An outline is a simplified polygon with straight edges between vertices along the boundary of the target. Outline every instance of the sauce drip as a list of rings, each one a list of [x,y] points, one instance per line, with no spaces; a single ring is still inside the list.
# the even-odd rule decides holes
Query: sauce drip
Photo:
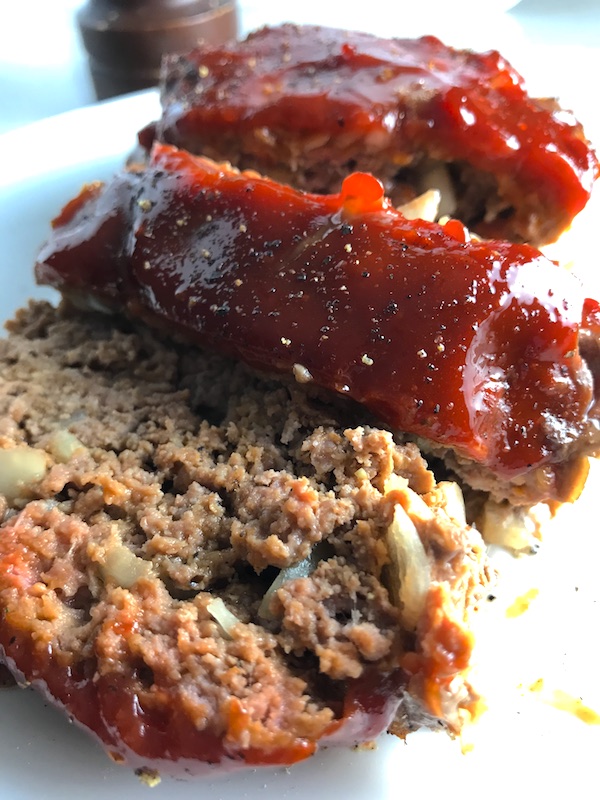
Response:
[[[544,679],[539,677],[529,688],[532,693],[540,693],[542,701],[558,710],[564,711],[571,714],[582,722],[589,725],[600,725],[600,714],[593,709],[583,703],[582,698],[578,697],[559,689],[554,689],[551,693],[544,690]]]
[[[516,599],[506,610],[506,616],[509,618],[515,618],[520,616],[528,610],[533,600],[538,596],[539,592],[538,588],[532,588]]]

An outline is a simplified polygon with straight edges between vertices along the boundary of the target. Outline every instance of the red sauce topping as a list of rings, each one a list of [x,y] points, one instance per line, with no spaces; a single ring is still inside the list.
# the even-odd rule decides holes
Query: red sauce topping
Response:
[[[283,25],[259,30],[244,41],[214,48],[198,48],[183,59],[173,57],[163,93],[164,116],[157,126],[158,139],[192,151],[205,140],[260,131],[274,139],[273,159],[281,158],[277,138],[296,137],[323,136],[328,143],[358,135],[364,142],[365,152],[389,151],[398,154],[399,168],[421,151],[443,162],[467,162],[479,171],[495,175],[501,195],[517,207],[527,205],[527,214],[537,215],[539,225],[547,225],[546,215],[556,216],[555,237],[585,205],[598,172],[598,163],[577,122],[564,110],[528,96],[522,78],[498,52],[477,53],[449,48],[432,36],[415,39],[380,39],[368,34],[320,27]]]
[[[55,222],[53,236],[40,255],[36,276],[42,282],[94,294],[117,306],[183,332],[188,338],[234,355],[256,367],[295,374],[360,402],[391,426],[449,447],[510,479],[542,464],[563,460],[567,446],[584,432],[593,398],[592,380],[577,348],[584,298],[579,281],[530,246],[470,240],[467,230],[454,220],[445,225],[407,220],[389,205],[372,177],[359,174],[347,178],[339,195],[310,196],[253,175],[237,173],[169,147],[157,146],[147,170],[120,175],[101,192],[86,189]]]

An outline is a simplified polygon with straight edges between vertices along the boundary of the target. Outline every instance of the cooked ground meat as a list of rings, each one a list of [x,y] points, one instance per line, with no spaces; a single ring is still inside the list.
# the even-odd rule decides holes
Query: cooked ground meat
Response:
[[[331,405],[313,390],[260,377],[238,364],[174,342],[122,319],[37,303],[18,313],[0,347],[2,374],[0,386],[0,655],[18,679],[34,682],[100,738],[115,757],[139,765],[159,759],[234,760],[244,763],[289,763],[312,753],[318,739],[336,739],[347,721],[346,741],[375,735],[350,724],[356,707],[370,708],[367,698],[384,696],[392,717],[402,701],[394,729],[403,733],[426,718],[456,731],[477,703],[466,676],[472,643],[468,620],[490,578],[480,534],[466,525],[446,485],[437,483],[415,445],[398,443],[387,430],[353,424],[351,407]],[[413,555],[403,564],[411,532]],[[425,587],[409,588],[423,577]]]

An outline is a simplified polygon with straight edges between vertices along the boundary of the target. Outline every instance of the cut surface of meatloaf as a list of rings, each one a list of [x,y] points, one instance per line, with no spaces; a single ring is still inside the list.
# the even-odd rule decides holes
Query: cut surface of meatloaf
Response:
[[[480,535],[465,523],[461,496],[453,484],[437,483],[414,445],[395,442],[390,433],[374,426],[354,424],[349,406],[330,404],[314,389],[263,378],[236,363],[169,340],[123,318],[37,303],[18,313],[0,347],[0,659],[20,682],[31,683],[97,736],[114,758],[138,767],[200,771],[204,761],[230,767],[247,764],[292,763],[310,755],[319,743],[368,741],[388,727],[402,734],[423,722],[457,731],[476,709],[478,698],[467,681],[472,642],[469,619],[491,577]]]
[[[187,54],[167,57],[162,68],[162,118],[140,134],[146,147],[152,137],[190,151],[252,169],[310,192],[336,192],[345,176],[356,169],[375,174],[397,206],[417,194],[433,187],[442,191],[441,213],[453,215],[484,236],[542,244],[556,239],[588,201],[599,163],[578,122],[553,100],[529,98],[522,78],[498,52],[477,53],[449,48],[434,37],[386,40],[360,32],[290,24],[258,30],[243,41],[216,47],[202,46]]]

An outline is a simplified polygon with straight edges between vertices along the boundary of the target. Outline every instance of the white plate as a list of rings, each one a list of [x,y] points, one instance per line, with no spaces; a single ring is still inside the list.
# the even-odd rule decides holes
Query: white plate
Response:
[[[422,732],[409,736],[406,743],[384,735],[374,751],[329,750],[291,769],[254,770],[228,777],[183,782],[166,779],[151,793],[156,800],[186,800],[201,797],[229,800],[267,796],[296,800],[334,796],[348,800],[397,800],[401,795],[466,800],[510,794],[517,797],[550,797],[562,792],[571,797],[591,797],[597,790],[597,759],[600,752],[600,726],[586,725],[573,715],[544,702],[560,689],[600,712],[600,683],[597,676],[600,622],[599,584],[600,540],[594,498],[597,475],[582,500],[558,519],[537,556],[517,560],[500,553],[495,559],[505,573],[495,601],[487,603],[481,618],[480,681],[490,708],[468,735],[473,750],[463,755],[460,743],[440,734]],[[145,93],[38,123],[0,138],[0,269],[4,284],[0,298],[0,317],[5,319],[31,296],[48,295],[33,285],[32,266],[37,248],[47,234],[49,220],[85,181],[104,178],[117,169],[134,143],[136,130],[157,114],[156,95]],[[95,743],[30,691],[0,690],[0,799],[10,800],[104,800],[115,797],[148,798],[148,790],[126,769],[112,764]],[[540,591],[527,612],[518,618],[506,618],[506,608],[532,588]],[[543,692],[531,692],[528,687],[542,677]],[[587,119],[594,117],[597,109],[586,107]]]

